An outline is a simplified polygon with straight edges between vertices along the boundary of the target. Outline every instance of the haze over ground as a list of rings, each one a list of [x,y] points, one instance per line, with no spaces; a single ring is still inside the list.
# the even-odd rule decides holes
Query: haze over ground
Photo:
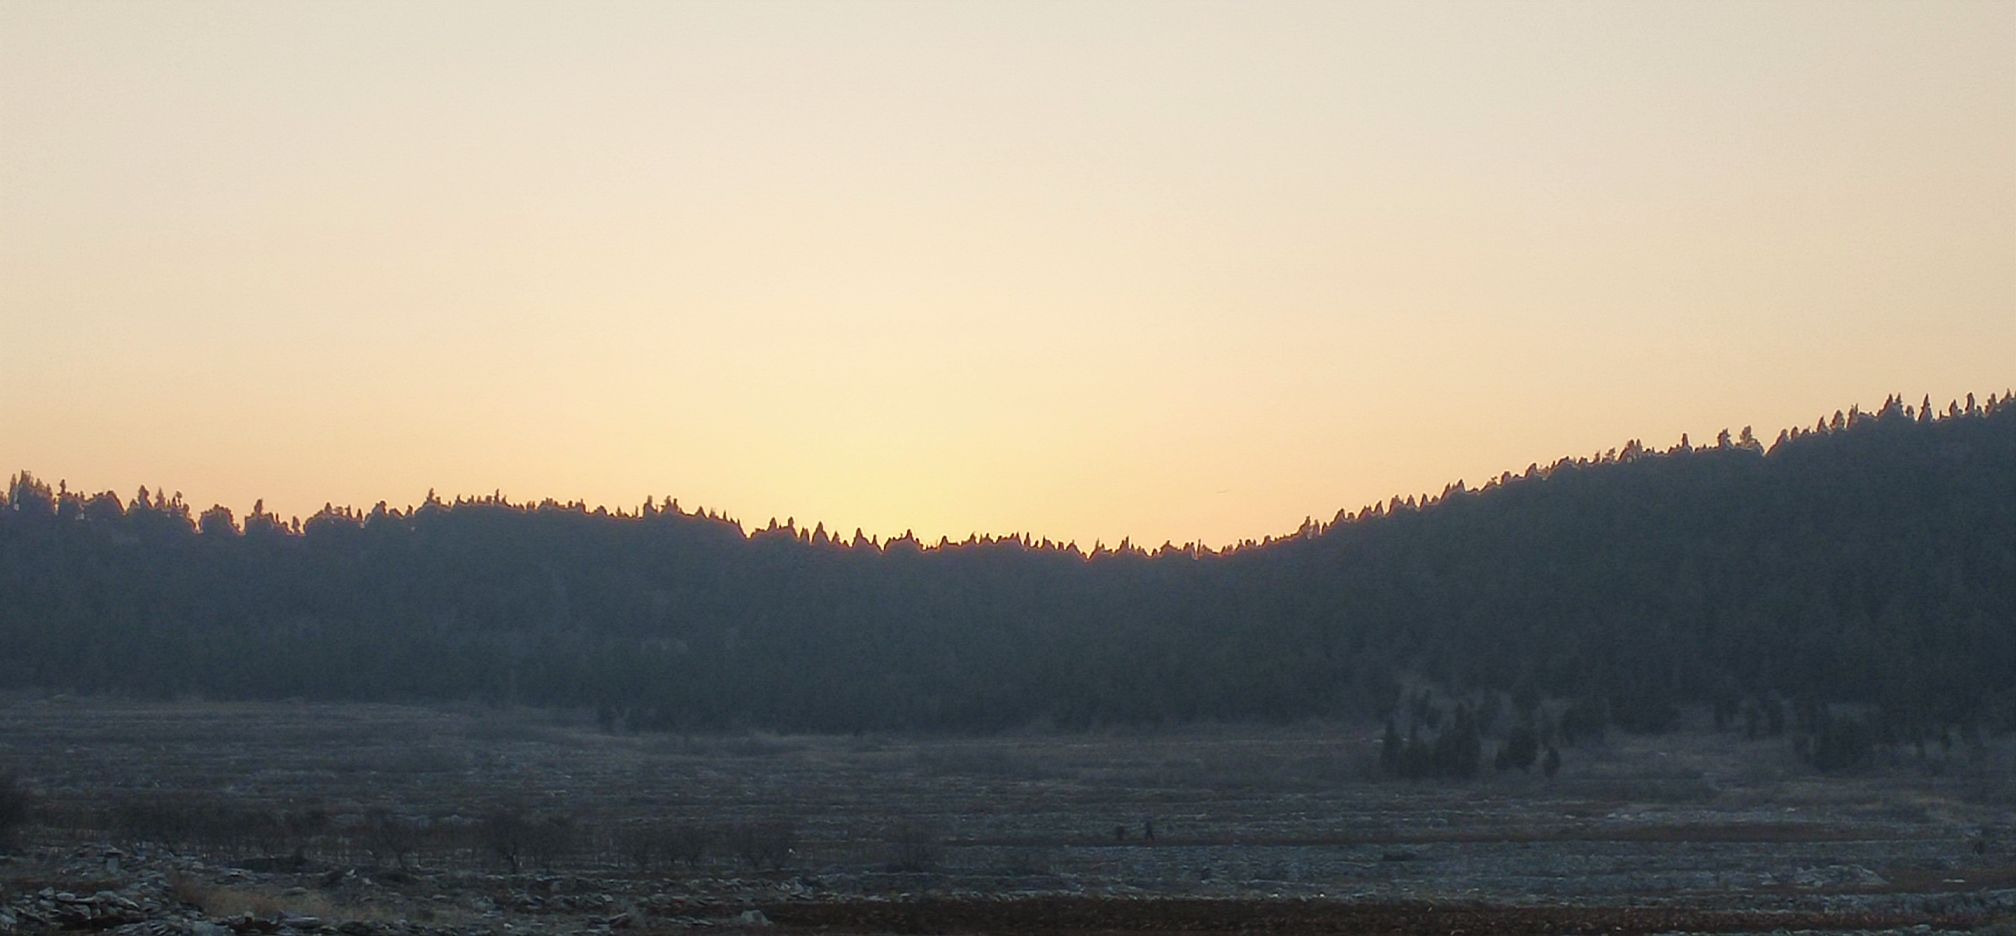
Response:
[[[8,404],[0,462],[91,490],[165,484],[193,501],[308,515],[325,503],[417,502],[428,489],[626,505],[668,494],[760,524],[771,515],[888,535],[1026,531],[1058,539],[1227,542],[1292,529],[1303,518],[1645,438],[1653,446],[1753,424],[1762,435],[1895,392],[1937,401],[2009,386],[2016,300],[2016,5],[655,5],[65,5],[7,2],[0,11],[0,390]]]

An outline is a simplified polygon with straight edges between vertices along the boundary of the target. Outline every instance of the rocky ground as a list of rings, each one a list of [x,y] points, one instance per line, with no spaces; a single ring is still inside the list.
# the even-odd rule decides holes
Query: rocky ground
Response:
[[[2016,815],[2008,752],[1991,746],[1846,777],[1817,777],[1778,744],[1698,731],[1652,739],[1620,737],[1569,751],[1560,777],[1497,774],[1466,784],[1402,784],[1377,777],[1371,726],[959,739],[627,736],[537,714],[364,706],[233,706],[20,699],[0,706],[0,760],[34,796],[35,816],[14,856],[0,860],[0,932],[245,933],[418,933],[755,931],[886,932],[1330,932],[1335,933],[2016,932]]]
[[[678,893],[580,877],[387,873],[384,883],[354,869],[274,873],[219,866],[180,855],[99,846],[12,860],[6,867],[10,894],[0,909],[0,931],[106,931],[125,934],[180,934],[198,936],[259,933],[371,936],[551,931],[596,932],[643,929],[769,929],[772,925],[758,907],[759,900],[789,899],[795,889],[719,881],[714,895]],[[724,898],[723,891],[740,891],[740,899]]]
[[[927,883],[921,890],[870,893],[827,886],[815,877],[778,874],[763,879],[649,880],[628,876],[389,873],[383,883],[353,869],[287,873],[252,872],[168,854],[134,853],[104,846],[12,860],[5,868],[11,888],[0,908],[0,932],[107,932],[132,935],[339,934],[346,936],[433,936],[521,932],[616,933],[708,930],[721,932],[966,933],[1294,932],[1323,933],[1584,933],[1773,932],[2016,933],[2016,890],[1997,889],[1936,896],[1864,893],[1814,900],[1791,895],[1763,904],[1717,908],[1708,900],[1533,901],[1445,900],[1394,901],[1348,896],[1317,898],[1256,894],[1215,898],[1077,887],[1074,893],[1033,890],[976,891]]]

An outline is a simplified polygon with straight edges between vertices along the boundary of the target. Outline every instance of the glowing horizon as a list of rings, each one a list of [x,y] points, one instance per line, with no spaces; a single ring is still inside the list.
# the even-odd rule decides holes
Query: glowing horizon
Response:
[[[685,502],[673,495],[652,496],[621,504],[534,495],[514,498],[509,491],[443,493],[431,487],[425,497],[403,504],[382,497],[367,504],[325,502],[322,509],[338,509],[366,515],[379,506],[408,515],[429,501],[451,504],[496,498],[513,507],[531,508],[549,502],[590,512],[605,511],[616,516],[641,516],[649,509],[669,510],[730,524],[749,537],[772,527],[794,529],[807,537],[822,529],[837,543],[849,543],[858,534],[881,546],[909,536],[929,550],[943,543],[958,544],[975,540],[1020,538],[1032,542],[1048,542],[1062,548],[1078,547],[1089,554],[1103,548],[1133,547],[1152,552],[1166,546],[1222,552],[1299,533],[1299,526],[1223,542],[1201,540],[1145,542],[1133,537],[1085,542],[1047,536],[1032,530],[973,530],[960,537],[948,533],[926,536],[909,527],[886,533],[858,527],[843,530],[815,517],[801,520],[794,515],[771,515],[767,521],[757,521],[718,506]],[[1713,447],[1714,435],[1695,442],[1686,432],[1670,447],[1636,438],[1582,455],[1569,454],[1528,463],[1525,468],[1509,467],[1475,481],[1459,477],[1434,490],[1395,493],[1357,507],[1345,506],[1324,514],[1305,515],[1302,522],[1325,527],[1342,518],[1356,519],[1398,501],[1429,503],[1459,484],[1474,492],[1493,485],[1506,474],[1517,478],[1533,467],[1549,468],[1564,461],[1601,462],[1635,440],[1647,453],[1669,453],[1689,444],[1696,448]],[[110,491],[130,506],[143,488],[153,497],[183,499],[192,519],[209,508],[188,502],[182,491],[168,486],[139,485],[131,496],[110,488],[70,488],[66,478],[47,478],[27,469],[15,469],[32,474],[40,481],[87,497]],[[1749,425],[1718,430],[1734,437],[1746,432],[1767,450],[1781,432],[1809,431],[1817,426],[1786,426],[1760,431]],[[1979,401],[2007,400],[2011,389],[1951,397],[1946,405],[1967,412]],[[297,527],[315,512],[291,514],[266,507],[266,511]],[[210,507],[226,507],[240,526],[251,510],[218,503]],[[1857,404],[1836,411],[1873,413],[1875,409]],[[1943,419],[1947,410],[1933,400],[1934,419]],[[1904,404],[1907,412],[1932,400],[1928,394],[1917,404]],[[1824,413],[1815,423],[1823,425],[1831,421]]]
[[[1642,440],[1660,445],[1754,425],[1760,437],[1893,393],[1944,401],[2008,388],[2016,322],[2016,4],[1180,5],[625,4],[13,5],[0,12],[0,395],[0,468],[122,495],[159,484],[242,515],[257,498],[281,515],[492,492],[626,508],[667,495],[760,525],[772,516],[887,537],[1019,533],[1081,544],[1238,543],[1373,503]]]

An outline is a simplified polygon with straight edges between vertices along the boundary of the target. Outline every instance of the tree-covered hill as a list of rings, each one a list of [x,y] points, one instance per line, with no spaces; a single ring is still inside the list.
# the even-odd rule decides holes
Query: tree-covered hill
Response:
[[[1627,729],[1660,730],[1679,704],[1866,703],[1905,734],[2016,724],[2016,407],[2008,395],[1939,410],[1892,401],[1781,435],[1768,451],[1748,435],[1656,452],[1640,446],[1528,469],[1425,500],[1397,500],[1222,553],[1192,547],[1080,549],[1012,536],[926,546],[909,537],[882,543],[778,524],[756,531],[667,502],[618,513],[571,504],[431,499],[413,510],[329,508],[298,523],[256,509],[240,523],[221,507],[195,515],[179,496],[79,494],[18,474],[0,504],[0,687],[236,698],[461,699],[592,707],[633,726],[984,730],[1018,726],[1355,715],[1391,709],[1406,684],[1584,702]]]

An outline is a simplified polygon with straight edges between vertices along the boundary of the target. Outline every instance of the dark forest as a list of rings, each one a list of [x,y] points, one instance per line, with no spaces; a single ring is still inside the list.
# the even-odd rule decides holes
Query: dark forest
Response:
[[[1546,729],[1665,731],[1686,707],[1713,711],[1717,726],[1740,731],[1842,709],[1862,712],[1865,730],[1897,745],[2016,728],[2016,406],[2008,395],[1936,408],[1890,399],[1876,412],[1846,411],[1762,445],[1749,431],[1655,452],[1639,443],[1311,522],[1292,534],[1215,551],[1192,546],[1081,548],[1017,536],[924,544],[908,536],[882,543],[774,521],[759,530],[667,500],[620,511],[494,496],[363,511],[332,506],[302,521],[254,510],[241,522],[221,506],[197,514],[177,495],[80,494],[19,473],[0,502],[0,688],[217,699],[460,700],[595,709],[609,726],[639,730],[723,729],[960,731],[1424,714],[1424,694],[1567,720]]]

